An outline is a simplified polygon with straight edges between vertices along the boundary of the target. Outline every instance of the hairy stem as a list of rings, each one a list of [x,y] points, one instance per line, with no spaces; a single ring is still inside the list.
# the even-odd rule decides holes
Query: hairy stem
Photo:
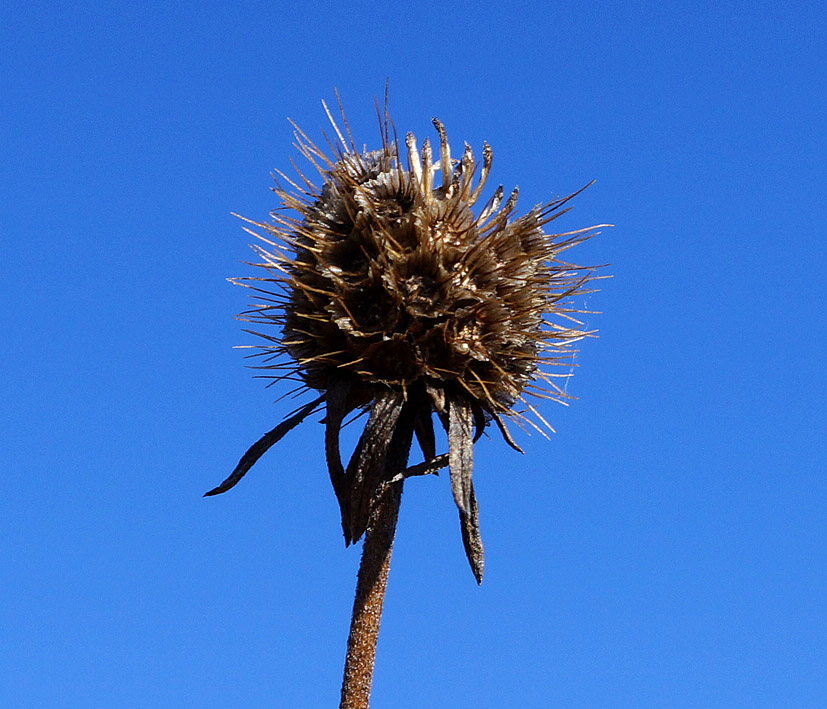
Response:
[[[362,553],[347,649],[340,709],[368,709],[376,648],[398,513],[401,500],[402,482],[389,486],[375,518],[374,525],[369,528],[366,534]]]
[[[402,493],[403,481],[384,482],[380,487],[364,540],[348,641],[341,696],[340,709],[368,709],[377,643],[392,550]],[[384,480],[388,481],[406,468],[413,432],[413,421],[405,405],[388,451]]]

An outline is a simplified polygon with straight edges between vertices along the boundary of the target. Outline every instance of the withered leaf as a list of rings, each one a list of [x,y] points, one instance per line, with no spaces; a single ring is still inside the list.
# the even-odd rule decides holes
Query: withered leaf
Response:
[[[462,539],[466,554],[468,560],[477,583],[481,585],[484,569],[484,552],[479,527],[479,510],[473,487],[471,485],[470,498],[470,514],[459,513],[460,519]]]
[[[402,408],[404,398],[402,392],[388,389],[378,391],[371,408],[370,416],[347,468],[345,477],[349,491],[350,528],[346,534],[346,543],[352,543],[358,540],[366,529],[373,498],[385,472],[387,454]]]
[[[449,429],[448,433],[449,453],[449,465],[452,490],[455,501],[460,511],[466,514],[470,513],[471,482],[473,469],[472,412],[471,406],[462,399],[455,397],[450,400],[449,409]]]
[[[283,421],[252,445],[242,457],[230,476],[217,487],[205,493],[204,496],[212,496],[225,492],[235,486],[265,452],[307,417],[326,396],[322,396],[299,409],[296,413]]]

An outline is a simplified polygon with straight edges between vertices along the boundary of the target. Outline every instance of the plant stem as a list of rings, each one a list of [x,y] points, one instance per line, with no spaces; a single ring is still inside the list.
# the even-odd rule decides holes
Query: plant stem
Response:
[[[402,482],[389,485],[373,522],[366,532],[359,571],[349,636],[342,688],[340,709],[368,709],[376,649],[395,531],[401,499]]]
[[[397,482],[383,482],[380,488],[376,504],[365,534],[348,641],[341,695],[340,709],[368,709],[376,649],[392,550],[402,493],[403,480]],[[413,425],[411,406],[405,404],[387,453],[384,479],[388,481],[406,468],[413,435]]]

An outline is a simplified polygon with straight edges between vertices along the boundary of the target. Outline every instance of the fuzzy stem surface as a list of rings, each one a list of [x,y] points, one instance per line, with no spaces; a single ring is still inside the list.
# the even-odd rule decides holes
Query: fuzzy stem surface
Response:
[[[377,643],[393,545],[401,499],[403,485],[401,481],[384,483],[365,535],[349,634],[342,687],[340,709],[368,709]],[[390,480],[406,468],[413,435],[413,420],[404,408],[388,451],[385,480]]]
[[[375,526],[368,529],[364,542],[353,609],[344,673],[340,709],[368,709],[376,649],[398,513],[401,500],[401,482],[390,486],[375,519]]]

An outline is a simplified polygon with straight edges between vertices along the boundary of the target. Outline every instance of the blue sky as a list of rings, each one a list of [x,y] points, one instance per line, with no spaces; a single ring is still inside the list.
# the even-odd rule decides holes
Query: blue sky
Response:
[[[399,130],[434,137],[429,118],[439,116],[454,143],[494,147],[493,183],[520,184],[522,209],[596,181],[558,224],[564,231],[607,221],[617,226],[570,253],[580,263],[610,263],[611,279],[586,301],[601,337],[584,343],[569,390],[578,401],[542,408],[557,432],[551,441],[521,435],[522,458],[492,436],[477,447],[475,475],[487,561],[485,583],[478,589],[464,559],[447,477],[416,479],[406,486],[379,648],[373,707],[821,707],[827,705],[827,476],[824,348],[827,20],[821,3],[416,3],[341,3],[7,3],[0,13],[1,340],[0,445],[4,483],[0,499],[0,705],[11,707],[330,707],[336,705],[359,549],[343,548],[336,505],[320,452],[321,426],[310,421],[269,453],[234,491],[211,499],[200,495],[226,477],[245,448],[293,407],[252,378],[236,345],[251,344],[232,316],[245,308],[246,294],[223,279],[247,273],[248,237],[230,211],[261,220],[276,205],[269,174],[295,157],[288,116],[317,138],[325,125],[321,104],[338,86],[358,141],[378,141],[372,101],[389,77],[391,113]]]

